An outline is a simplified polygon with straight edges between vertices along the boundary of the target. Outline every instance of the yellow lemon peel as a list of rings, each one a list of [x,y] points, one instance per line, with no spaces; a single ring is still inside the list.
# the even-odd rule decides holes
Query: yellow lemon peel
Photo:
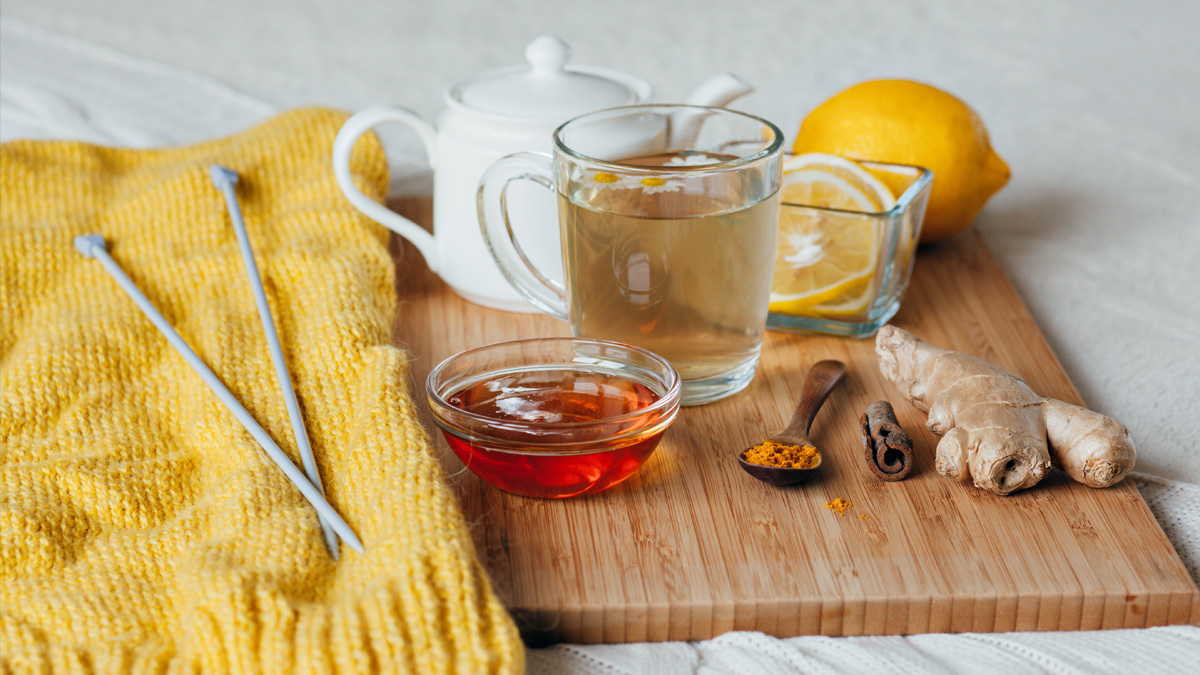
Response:
[[[1008,182],[1011,170],[992,148],[986,128],[977,113],[961,100],[938,88],[907,80],[874,80],[855,85],[835,95],[813,110],[801,123],[793,148],[796,153],[828,153],[850,158],[921,166],[933,170],[934,178],[920,238],[920,242],[933,242],[948,238],[968,227],[990,197]]]

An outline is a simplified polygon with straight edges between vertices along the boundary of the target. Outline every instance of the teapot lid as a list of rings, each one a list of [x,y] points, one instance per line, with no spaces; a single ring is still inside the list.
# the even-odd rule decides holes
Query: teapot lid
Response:
[[[530,65],[492,70],[452,85],[447,96],[479,112],[513,117],[565,119],[599,109],[636,103],[649,97],[649,85],[636,79],[606,70],[566,66],[570,53],[570,47],[557,36],[543,35],[533,40],[524,51]]]

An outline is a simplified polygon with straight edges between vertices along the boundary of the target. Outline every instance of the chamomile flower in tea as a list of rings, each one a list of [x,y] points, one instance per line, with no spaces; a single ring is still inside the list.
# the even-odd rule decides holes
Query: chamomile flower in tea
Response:
[[[670,158],[665,164],[665,166],[699,166],[719,163],[721,160],[702,153],[688,152],[683,152],[676,156]]]
[[[680,180],[655,176],[621,174],[609,171],[578,171],[574,179],[584,186],[598,191],[613,190],[639,189],[646,194],[656,194],[666,192],[678,192],[684,187],[684,183]]]
[[[573,178],[581,184],[581,185],[598,191],[602,190],[623,189],[634,187],[630,183],[628,176],[624,176],[608,171],[581,171]]]
[[[670,180],[655,176],[638,179],[635,178],[636,184],[645,194],[655,194],[665,192],[676,192],[682,189],[685,184],[679,180]]]

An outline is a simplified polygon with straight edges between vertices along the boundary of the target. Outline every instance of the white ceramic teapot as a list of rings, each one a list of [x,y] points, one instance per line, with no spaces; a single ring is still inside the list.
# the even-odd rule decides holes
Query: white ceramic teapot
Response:
[[[337,182],[351,203],[369,217],[410,241],[424,257],[427,265],[464,298],[481,305],[509,311],[538,312],[509,285],[486,248],[478,224],[476,194],[481,176],[496,160],[511,153],[527,151],[550,152],[553,131],[566,120],[598,109],[649,102],[653,88],[644,80],[609,69],[568,65],[570,48],[556,36],[540,36],[526,48],[527,65],[490,70],[449,85],[443,96],[448,107],[438,118],[437,129],[406,108],[375,106],[353,115],[338,133],[333,148],[333,163]],[[353,183],[349,166],[350,150],[361,135],[375,125],[394,121],[411,127],[421,137],[434,170],[434,234],[367,197]],[[538,190],[510,193],[510,211],[522,213],[516,236],[527,245],[523,252],[540,270],[557,270],[561,281],[561,256],[556,204],[546,194]],[[723,106],[753,89],[730,73],[711,78],[688,97],[687,102],[699,105]],[[620,139],[635,148],[644,139]]]

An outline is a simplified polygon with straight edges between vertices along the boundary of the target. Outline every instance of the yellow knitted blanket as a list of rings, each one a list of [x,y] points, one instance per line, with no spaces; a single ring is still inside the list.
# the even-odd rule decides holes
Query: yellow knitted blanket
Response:
[[[345,116],[325,109],[293,111],[233,138],[181,149],[133,151],[66,142],[12,142],[0,150],[0,672],[61,673],[476,673],[521,671],[524,655],[517,633],[474,556],[468,531],[415,415],[404,353],[390,344],[390,322],[397,305],[385,230],[358,215],[339,194],[329,160],[332,141]],[[364,556],[343,545],[340,563],[326,553],[315,512],[100,266],[74,252],[73,236],[96,231],[108,238],[110,252],[194,349],[298,465],[295,443],[224,201],[209,179],[207,168],[214,161],[234,168],[249,231],[329,500],[365,542]],[[386,161],[376,139],[359,142],[352,165],[363,191],[381,199],[386,185]]]

